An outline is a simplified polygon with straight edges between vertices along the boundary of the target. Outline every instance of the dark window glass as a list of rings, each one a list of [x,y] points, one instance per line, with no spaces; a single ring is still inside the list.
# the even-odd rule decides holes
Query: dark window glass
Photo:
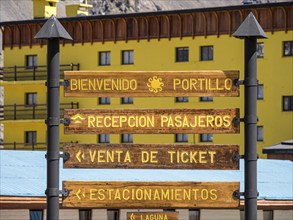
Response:
[[[25,97],[26,95],[26,105],[36,105],[37,103],[37,93],[26,93]]]
[[[121,142],[124,143],[133,143],[133,134],[122,134],[121,137]]]
[[[264,139],[264,135],[263,126],[257,126],[257,141],[263,141]]]
[[[274,211],[272,210],[263,210],[263,220],[274,220]]]
[[[110,97],[99,97],[98,101],[99,99],[99,104],[106,105],[110,104]]]
[[[25,143],[28,144],[36,143],[37,141],[37,132],[35,131],[26,131],[25,134]]]
[[[198,209],[190,209],[189,212],[189,220],[200,220],[200,210]]]
[[[188,142],[188,134],[176,134],[175,138],[175,142]]]
[[[176,62],[187,62],[189,59],[189,49],[188,47],[184,47],[182,48],[176,48]]]
[[[257,43],[256,48],[256,52],[257,58],[264,58],[264,44],[262,41],[261,43]]]
[[[108,51],[104,51],[106,52],[99,52],[99,65],[103,66],[106,65],[110,65],[111,61],[110,54],[112,54]]]
[[[203,102],[212,102],[213,101],[213,97],[212,97],[206,96],[208,97],[200,97],[200,101]]]
[[[120,214],[120,213],[118,209],[110,209],[108,210],[107,211],[107,220],[119,220]]]
[[[110,135],[108,134],[99,134],[98,137],[98,142],[101,143],[110,143]]]
[[[37,66],[37,55],[27,55],[26,58],[26,68],[34,68],[32,67]]]
[[[203,142],[213,142],[213,134],[200,134],[200,141]]]
[[[213,60],[213,46],[201,46],[201,61],[204,61]]]
[[[283,96],[283,111],[293,111],[293,96]]]
[[[43,210],[30,210],[29,213],[30,220],[43,220]]]
[[[188,102],[188,97],[176,97],[175,100],[177,102]]]
[[[92,220],[92,210],[88,209],[80,209],[79,212],[79,220]]]
[[[283,43],[283,56],[293,56],[293,41],[286,41],[284,42]]]
[[[122,104],[133,104],[133,97],[123,97],[121,100]]]
[[[125,50],[127,51],[122,51],[122,64],[134,64],[134,51],[132,50]]]
[[[257,99],[260,100],[264,99],[264,89],[263,85],[258,85],[257,88]]]

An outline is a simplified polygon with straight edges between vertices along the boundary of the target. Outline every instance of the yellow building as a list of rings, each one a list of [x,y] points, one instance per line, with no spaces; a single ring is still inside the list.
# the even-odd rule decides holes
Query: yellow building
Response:
[[[244,41],[231,36],[250,12],[252,11],[269,38],[261,39],[257,44],[258,53],[257,66],[259,83],[258,90],[258,153],[263,157],[262,148],[285,140],[292,139],[293,127],[293,89],[292,85],[293,67],[293,2],[286,3],[257,4],[205,9],[197,9],[144,13],[62,18],[60,21],[74,40],[70,41],[62,40],[60,50],[62,76],[64,70],[127,71],[163,71],[198,70],[240,70],[240,79],[243,79],[244,61]],[[29,20],[27,21],[5,22],[0,23],[3,36],[4,59],[3,80],[0,85],[4,87],[4,148],[44,148],[46,141],[46,126],[44,122],[46,115],[46,47],[45,42],[33,38],[46,20]],[[119,98],[104,97],[94,98],[64,98],[61,86],[61,108],[93,108],[97,109],[108,108],[112,109],[141,108],[240,108],[241,118],[244,114],[244,89],[241,85],[240,97],[183,97],[161,98],[136,98],[131,97]],[[154,134],[94,135],[90,134],[76,135],[64,135],[63,124],[60,129],[61,142],[95,143],[99,142],[122,143],[174,143],[178,142],[226,144],[240,144],[242,154],[244,145],[244,127],[241,123],[241,134],[172,134],[162,135]]]

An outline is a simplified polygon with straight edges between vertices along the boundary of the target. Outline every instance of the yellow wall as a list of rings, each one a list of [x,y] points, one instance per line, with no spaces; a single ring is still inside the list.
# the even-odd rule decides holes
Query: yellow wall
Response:
[[[34,18],[40,18],[49,17],[53,15],[55,15],[56,17],[57,11],[56,3],[60,0],[33,0],[34,8]]]
[[[143,71],[150,70],[154,71],[163,70],[239,70],[243,80],[244,41],[225,35],[218,37],[214,36],[190,38],[192,37],[155,40],[128,41],[97,43],[90,43],[60,46],[61,56],[61,64],[72,63],[80,63],[80,70],[121,71],[127,71],[138,70]],[[258,153],[262,154],[262,147],[273,145],[287,139],[292,139],[293,127],[292,123],[293,119],[292,112],[282,112],[282,95],[292,95],[293,57],[282,57],[283,42],[292,40],[293,31],[286,32],[266,33],[269,39],[262,39],[258,42],[264,42],[264,58],[258,59],[258,79],[260,84],[264,84],[264,99],[258,101],[258,109],[259,125],[264,126],[264,141],[258,143]],[[244,90],[242,85],[239,98],[223,98],[215,97],[213,102],[209,103],[199,102],[199,97],[189,97],[189,103],[175,103],[174,98],[134,98],[134,104],[128,105],[123,105],[119,98],[111,98],[111,105],[98,105],[98,98],[63,98],[63,88],[61,88],[61,102],[79,101],[81,108],[207,108],[240,108],[242,118],[244,114]],[[29,91],[38,91],[39,103],[44,103],[46,99],[46,88],[42,80],[38,85],[31,81],[27,86],[22,83],[5,83],[5,104],[24,103],[24,92]],[[23,65],[25,61],[25,55],[32,54],[38,54],[38,65],[46,65],[46,47],[34,46],[32,48],[26,47],[10,49],[5,47],[5,66]],[[174,135],[134,135],[134,143],[174,143]],[[243,125],[241,125],[241,134],[227,135],[214,135],[214,144],[240,144],[242,153],[244,143],[243,138],[244,132]],[[96,143],[97,135],[61,135],[61,141],[78,141],[82,143]],[[189,47],[189,62],[175,63],[175,47]],[[208,45],[214,45],[214,61],[200,61],[200,47]],[[121,65],[121,50],[134,50],[134,65]],[[98,51],[111,51],[111,66],[98,66]],[[13,126],[5,124],[5,142],[13,136],[15,127],[22,127],[24,122],[12,122]],[[199,142],[199,135],[189,135],[189,143]],[[119,135],[111,135],[111,143],[119,143],[120,139]],[[36,122],[26,127],[34,126],[39,129],[38,133],[43,132],[45,126],[35,126]],[[24,130],[19,129],[21,137]]]

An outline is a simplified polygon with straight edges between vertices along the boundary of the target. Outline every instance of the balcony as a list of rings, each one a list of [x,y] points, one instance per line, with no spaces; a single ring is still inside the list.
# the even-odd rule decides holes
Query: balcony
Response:
[[[47,144],[45,142],[29,143],[23,143],[17,142],[7,143],[3,142],[5,143],[0,144],[0,150],[30,150],[34,151],[35,150],[46,150],[47,148]],[[64,142],[60,142],[60,151],[63,151],[63,146]],[[73,143],[78,143],[78,141],[74,141],[76,142],[70,142]]]
[[[3,116],[4,120],[20,120],[39,119],[45,119],[47,115],[47,106],[46,104],[26,105],[12,104],[14,105],[4,105],[4,112]],[[78,109],[79,107],[79,103],[77,102],[72,102],[70,103],[60,103],[60,115],[62,118],[63,114],[63,110],[66,109]]]
[[[42,80],[46,80],[47,78],[47,67],[46,65],[40,66],[42,65],[38,66],[20,66],[4,67],[0,67],[0,80],[7,81],[23,81]],[[60,65],[60,78],[63,78],[64,74],[64,71],[68,71],[79,70],[79,64],[75,64],[71,63],[72,64],[64,64]]]

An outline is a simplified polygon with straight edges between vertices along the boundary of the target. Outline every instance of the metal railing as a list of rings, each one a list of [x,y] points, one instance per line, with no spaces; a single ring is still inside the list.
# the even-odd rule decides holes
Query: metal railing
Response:
[[[2,148],[0,148],[0,150],[33,150],[31,151],[38,150],[46,150],[47,148],[47,144],[44,142],[39,142],[33,143],[35,142],[29,143],[13,142],[7,143],[3,142],[5,143],[2,143]],[[61,142],[60,145],[60,149],[62,152],[63,148],[63,144],[66,142]],[[78,143],[78,141],[73,142],[72,140],[70,143]]]
[[[16,66],[4,67],[0,67],[0,80],[7,81],[20,81],[39,80],[46,80],[47,78],[47,67],[46,65],[32,66],[18,66],[14,65]],[[64,73],[62,72],[67,71],[78,70],[80,69],[80,65],[71,63],[72,64],[64,64],[60,65],[60,77],[62,78],[64,77]]]
[[[37,119],[45,119],[47,115],[47,105],[45,104],[26,105],[20,104],[14,104],[12,105],[4,105],[4,120],[16,120]],[[78,109],[79,107],[79,103],[77,102],[73,102],[69,103],[61,103],[60,106],[60,115],[62,118],[64,109]]]

